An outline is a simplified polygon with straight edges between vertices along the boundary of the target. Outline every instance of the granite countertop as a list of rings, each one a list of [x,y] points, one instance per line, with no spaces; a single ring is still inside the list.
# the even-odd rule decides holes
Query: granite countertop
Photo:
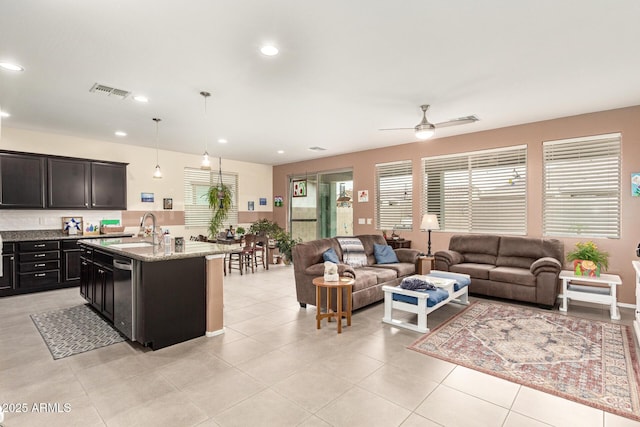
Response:
[[[41,241],[50,240],[70,240],[117,237],[118,238],[125,237],[129,237],[133,235],[133,233],[118,233],[103,235],[96,235],[86,236],[81,234],[75,235],[69,235],[60,230],[56,229],[54,230],[32,230],[10,231],[0,231],[0,235],[3,242]]]
[[[133,238],[124,238],[116,239],[110,238],[104,239],[94,239],[82,240],[82,244],[90,247],[114,254],[145,262],[150,262],[199,257],[210,255],[224,254],[233,251],[235,248],[225,245],[203,242],[191,241],[185,240],[182,250],[176,250],[175,245],[175,239],[172,239],[170,252],[166,254],[164,245],[148,245],[137,247],[131,245],[148,243],[150,239],[145,239],[138,237]]]

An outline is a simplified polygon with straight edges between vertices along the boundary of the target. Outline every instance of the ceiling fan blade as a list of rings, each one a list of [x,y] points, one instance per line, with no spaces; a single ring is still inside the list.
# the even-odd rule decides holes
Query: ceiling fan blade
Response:
[[[381,128],[383,129],[378,129],[379,131],[396,130],[412,130],[415,128]]]
[[[478,116],[472,115],[471,116],[467,116],[461,117],[444,122],[434,124],[437,129],[438,128],[453,126],[465,124],[473,123],[479,120]]]

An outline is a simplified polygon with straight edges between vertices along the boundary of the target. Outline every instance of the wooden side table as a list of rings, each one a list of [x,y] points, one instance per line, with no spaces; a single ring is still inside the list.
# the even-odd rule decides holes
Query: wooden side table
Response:
[[[435,258],[426,256],[419,256],[417,261],[417,265],[416,274],[423,275],[428,275],[431,271],[435,269]]]
[[[346,316],[347,322],[347,326],[351,326],[352,302],[352,287],[356,280],[345,277],[340,277],[339,281],[335,282],[325,282],[323,277],[317,277],[312,281],[316,288],[316,306],[317,312],[316,317],[317,325],[317,329],[321,329],[321,319],[327,318],[329,322],[334,317],[337,321],[337,332],[342,333],[342,318]],[[321,313],[321,290],[326,288],[326,313]],[[337,311],[334,312],[331,308],[331,301],[332,289],[336,289],[336,303]],[[343,312],[343,301],[342,294],[345,289],[347,294],[347,309]]]
[[[403,248],[411,248],[411,240],[399,239],[386,239],[386,243],[394,249]]]

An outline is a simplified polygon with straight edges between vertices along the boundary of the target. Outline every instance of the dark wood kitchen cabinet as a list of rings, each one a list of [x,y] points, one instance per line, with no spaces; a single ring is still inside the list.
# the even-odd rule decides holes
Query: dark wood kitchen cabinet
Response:
[[[17,290],[28,291],[34,289],[55,288],[59,286],[60,282],[60,242],[56,240],[51,241],[36,241],[22,242],[18,243],[18,273]]]
[[[2,248],[3,252],[2,253],[3,273],[0,279],[0,295],[10,294],[15,288],[15,264],[14,243],[3,243]]]
[[[79,244],[79,240],[66,240],[62,242],[62,251],[63,281],[68,282],[79,281],[81,276],[80,265],[81,267],[81,249]]]
[[[97,209],[119,209],[126,210],[127,206],[126,177],[126,164],[121,164],[98,162],[91,162],[91,198],[92,202],[91,207]]]
[[[0,153],[0,208],[9,209],[20,209],[45,208],[45,179],[46,159],[42,156],[12,153]]]
[[[91,163],[88,161],[84,161],[72,159],[52,158],[48,158],[48,178],[47,182],[48,196],[48,201],[47,206],[54,209],[65,208],[76,208],[85,209],[89,207],[91,183]]]
[[[85,248],[81,258],[81,274],[80,293],[94,308],[108,319],[113,321],[114,303],[114,286],[113,269],[112,265],[113,261],[113,257],[106,253]]]

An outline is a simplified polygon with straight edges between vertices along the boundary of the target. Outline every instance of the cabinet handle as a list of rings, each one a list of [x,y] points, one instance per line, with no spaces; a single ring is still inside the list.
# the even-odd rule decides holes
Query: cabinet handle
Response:
[[[33,276],[35,277],[45,277],[46,275],[46,273],[38,273]]]
[[[88,203],[84,202],[86,203],[83,205],[88,206]]]
[[[35,264],[35,267],[44,267],[47,265],[44,263],[40,264]]]
[[[39,248],[44,247],[47,245],[45,244],[35,244],[34,247],[38,247]]]
[[[88,264],[86,262],[82,262],[83,267],[84,266],[87,266]]]
[[[104,270],[100,269],[98,269],[98,273],[103,274],[104,272]]]
[[[35,253],[34,258],[44,257],[47,255],[45,254],[36,254]]]

